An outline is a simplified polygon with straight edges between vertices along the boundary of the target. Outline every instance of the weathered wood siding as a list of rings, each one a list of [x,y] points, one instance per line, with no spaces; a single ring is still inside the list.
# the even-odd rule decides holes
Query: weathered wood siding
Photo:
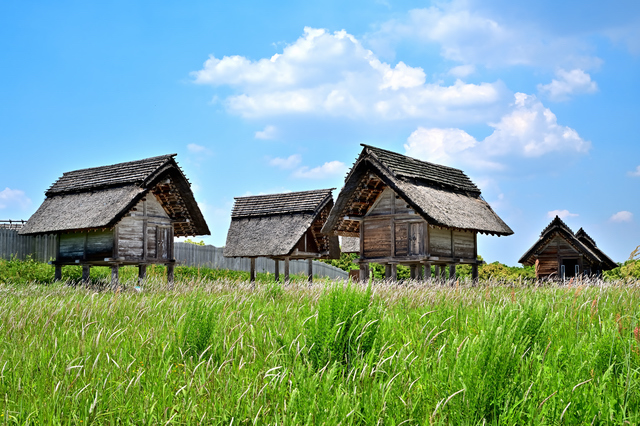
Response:
[[[430,255],[434,256],[447,257],[451,257],[453,253],[452,252],[452,232],[450,229],[446,229],[435,227],[430,227],[429,231],[429,235]]]
[[[454,230],[453,233],[454,253],[454,257],[457,258],[473,259],[475,255],[476,250],[475,245],[476,237],[474,232],[467,232]]]
[[[364,243],[364,258],[381,258],[391,256],[391,221],[387,218],[381,217],[383,218],[367,218],[363,221]]]
[[[395,194],[391,189],[387,188],[378,196],[371,209],[367,212],[367,216],[372,216],[389,215],[393,213],[393,209]]]
[[[113,231],[107,230],[103,231],[78,232],[62,234],[59,237],[60,241],[59,256],[57,260],[64,261],[86,260],[95,261],[101,261],[105,258],[111,257],[113,252]]]
[[[538,277],[545,277],[554,274],[559,275],[562,259],[579,259],[579,252],[571,246],[565,239],[559,236],[555,236],[545,247],[543,247],[538,256],[539,264]]]
[[[172,243],[173,237],[171,220],[154,195],[149,194],[134,207],[117,225],[118,253],[118,258],[133,261],[151,261],[149,262],[168,260],[172,259]]]

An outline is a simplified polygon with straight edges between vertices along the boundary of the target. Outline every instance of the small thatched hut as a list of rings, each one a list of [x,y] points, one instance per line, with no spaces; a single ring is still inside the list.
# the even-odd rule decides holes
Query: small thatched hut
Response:
[[[368,276],[368,262],[385,264],[387,277],[395,280],[397,264],[410,265],[413,278],[421,278],[423,265],[427,275],[431,273],[431,264],[435,265],[437,276],[443,278],[449,265],[449,277],[455,276],[455,264],[472,264],[473,278],[477,278],[477,234],[510,235],[514,232],[505,224],[482,198],[479,188],[460,170],[422,161],[389,151],[365,145],[348,175],[334,207],[322,231],[327,234],[359,238],[360,268],[361,280]],[[351,252],[354,240],[342,240],[346,250]]]
[[[523,265],[536,267],[536,277],[540,279],[547,278],[565,279],[582,275],[589,276],[600,276],[603,271],[615,268],[617,264],[598,248],[595,242],[581,227],[575,234],[557,215],[542,232],[537,242],[523,255],[519,261]]]
[[[332,237],[322,234],[321,230],[333,206],[332,189],[317,190],[235,198],[230,225],[224,250],[224,257],[242,257],[251,258],[251,280],[255,281],[255,257],[265,257],[274,259],[276,280],[279,279],[279,260],[284,260],[285,281],[289,279],[289,259],[309,259],[309,280],[312,280],[312,259],[338,258],[340,254],[337,235]]]
[[[61,278],[61,266],[79,264],[83,266],[83,279],[88,280],[91,266],[112,266],[112,282],[117,282],[119,267],[123,265],[138,265],[140,280],[145,278],[147,264],[166,264],[169,283],[173,281],[174,254],[173,247],[174,236],[210,235],[210,231],[194,198],[189,182],[174,159],[175,154],[107,166],[78,170],[65,173],[46,191],[46,199],[20,231],[22,235],[45,234],[57,234],[59,245],[54,263],[56,280]]]

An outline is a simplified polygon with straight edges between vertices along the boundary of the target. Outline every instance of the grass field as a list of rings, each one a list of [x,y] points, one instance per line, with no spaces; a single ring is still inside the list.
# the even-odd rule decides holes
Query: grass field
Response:
[[[636,284],[611,284],[552,287],[511,286],[487,281],[476,287],[375,283],[369,288],[322,282],[309,287],[300,281],[285,287],[267,281],[252,288],[245,281],[205,278],[179,281],[172,292],[160,281],[151,280],[144,290],[102,291],[59,285],[0,283],[0,424],[491,424],[638,424],[640,420],[640,355],[639,290]]]

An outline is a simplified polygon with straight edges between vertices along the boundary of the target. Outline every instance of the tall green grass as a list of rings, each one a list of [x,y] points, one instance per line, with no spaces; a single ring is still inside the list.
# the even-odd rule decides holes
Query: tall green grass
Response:
[[[358,286],[293,284],[286,287],[270,283],[250,284],[231,280],[197,280],[179,282],[171,292],[161,280],[149,284],[142,293],[124,290],[102,292],[64,285],[0,284],[0,424],[309,424],[594,424],[638,424],[640,420],[640,325],[638,321],[640,298],[637,284],[559,287],[496,286],[489,282],[477,287],[453,287],[414,283],[402,286],[374,282],[370,287]]]

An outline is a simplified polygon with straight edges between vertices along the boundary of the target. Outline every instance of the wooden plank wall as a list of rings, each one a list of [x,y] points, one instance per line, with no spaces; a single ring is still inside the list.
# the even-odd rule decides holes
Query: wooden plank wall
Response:
[[[215,269],[225,269],[241,271],[250,271],[250,258],[227,258],[223,256],[223,248],[220,248],[208,245],[202,246],[186,243],[174,242],[174,253],[176,261],[180,264],[190,266],[214,268]],[[346,271],[318,261],[313,261],[313,274],[322,277],[326,277],[334,279],[348,279],[348,274]],[[267,258],[260,257],[256,259],[256,271],[262,273],[266,272],[275,273],[275,261]],[[308,260],[290,260],[290,273],[293,274],[307,273]],[[279,268],[280,274],[284,273],[284,261],[279,261]]]
[[[0,228],[0,258],[8,260],[14,257],[20,260],[24,260],[30,256],[36,261],[47,262],[55,258],[56,254],[57,239],[56,235],[20,236],[17,230],[4,229]]]

